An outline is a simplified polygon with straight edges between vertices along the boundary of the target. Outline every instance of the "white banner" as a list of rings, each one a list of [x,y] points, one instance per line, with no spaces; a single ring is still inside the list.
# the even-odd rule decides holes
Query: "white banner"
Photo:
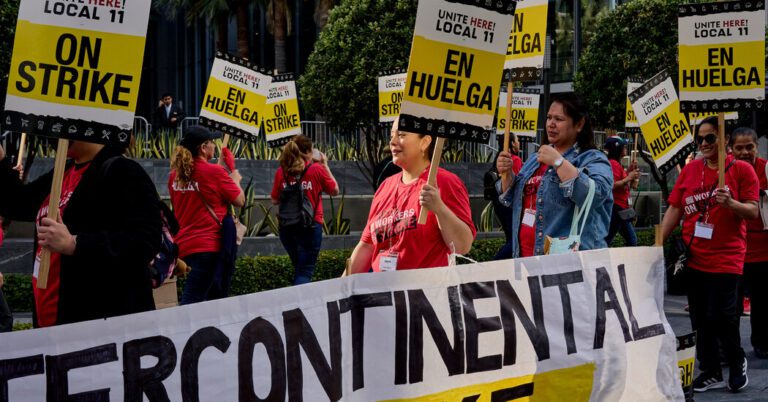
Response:
[[[312,401],[507,400],[532,396],[539,400],[604,401],[683,400],[678,372],[675,337],[663,313],[664,266],[662,248],[613,249],[432,269],[366,274],[244,296],[116,318],[0,335],[0,400],[23,401],[67,400],[69,394],[92,400],[199,400],[214,401],[307,399]]]

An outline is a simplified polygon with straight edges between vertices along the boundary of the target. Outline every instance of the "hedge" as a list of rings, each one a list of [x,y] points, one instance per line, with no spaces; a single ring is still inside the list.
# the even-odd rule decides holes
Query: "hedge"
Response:
[[[233,278],[231,291],[233,295],[240,295],[269,290],[290,286],[293,280],[293,269],[288,256],[243,256],[237,260],[235,273]],[[32,311],[33,303],[31,275],[9,274],[5,276],[5,285],[3,289],[7,302],[13,311]],[[342,274],[346,260],[351,254],[351,250],[325,250],[320,253],[313,279],[315,281],[337,278]],[[479,262],[492,260],[498,249],[503,245],[504,239],[488,239],[475,241],[472,248],[467,257]],[[653,230],[641,230],[637,232],[639,246],[650,246],[654,244],[655,237]],[[677,257],[669,245],[665,245],[665,261],[674,261]],[[622,237],[618,236],[610,246],[615,247],[623,247],[624,243]],[[179,293],[183,287],[183,278],[179,283]],[[459,260],[458,264],[465,264],[469,261]]]

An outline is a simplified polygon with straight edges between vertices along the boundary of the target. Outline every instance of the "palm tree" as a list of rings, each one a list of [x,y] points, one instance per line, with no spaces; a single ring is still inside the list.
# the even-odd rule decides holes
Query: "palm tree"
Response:
[[[228,23],[231,7],[229,0],[154,0],[154,7],[163,11],[167,18],[174,19],[181,10],[187,10],[184,16],[186,24],[190,25],[198,19],[202,18],[210,25],[216,23],[217,38],[216,45],[218,49],[227,49]]]
[[[280,72],[287,72],[287,63],[286,46],[287,36],[292,32],[291,15],[287,0],[269,0],[267,7],[267,26],[269,33],[274,37],[274,55],[275,59],[274,69]]]

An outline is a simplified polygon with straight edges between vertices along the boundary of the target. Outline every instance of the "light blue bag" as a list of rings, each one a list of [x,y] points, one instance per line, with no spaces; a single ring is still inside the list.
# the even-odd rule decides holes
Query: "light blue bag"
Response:
[[[547,237],[549,245],[547,254],[551,255],[569,252],[578,252],[579,250],[581,236],[586,224],[594,197],[595,189],[595,181],[589,178],[589,188],[587,197],[582,208],[577,205],[575,206],[570,233],[568,237],[556,238]]]

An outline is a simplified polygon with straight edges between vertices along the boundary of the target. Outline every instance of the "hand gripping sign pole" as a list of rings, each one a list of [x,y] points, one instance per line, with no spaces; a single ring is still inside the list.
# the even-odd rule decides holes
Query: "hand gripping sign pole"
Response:
[[[725,139],[725,112],[719,112],[718,115],[718,188],[723,189],[725,186],[725,158],[726,154]]]
[[[52,185],[49,199],[48,218],[57,221],[60,219],[60,211],[59,207],[64,173],[66,166],[67,153],[69,140],[60,138],[58,142],[55,159]],[[37,287],[41,289],[47,288],[48,277],[50,268],[50,251],[46,248],[42,248],[40,258],[39,269],[37,279]]]
[[[436,137],[434,151],[429,169],[429,172],[427,184],[433,187],[437,187],[437,173],[438,171],[445,139],[442,137]],[[427,209],[422,207],[419,214],[418,224],[426,224],[428,213]]]

